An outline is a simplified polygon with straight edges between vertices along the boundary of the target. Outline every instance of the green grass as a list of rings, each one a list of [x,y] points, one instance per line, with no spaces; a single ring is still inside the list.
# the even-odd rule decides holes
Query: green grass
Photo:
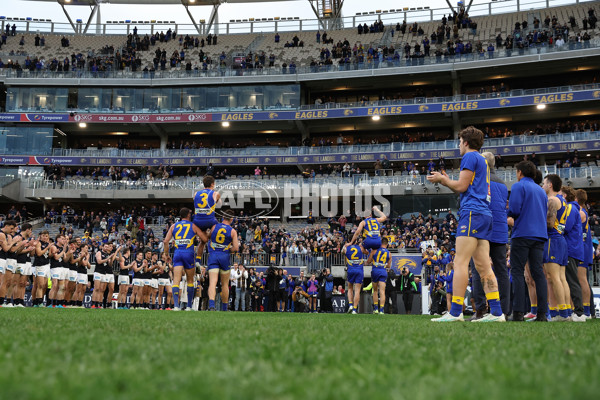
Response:
[[[432,324],[425,316],[237,313],[208,312],[184,313],[144,311],[29,309],[0,309],[0,399],[180,399],[193,397],[200,399],[442,399],[469,398],[485,400],[500,399],[504,400],[541,398],[578,399],[598,398],[600,391],[600,358],[598,344],[600,320],[579,323]]]

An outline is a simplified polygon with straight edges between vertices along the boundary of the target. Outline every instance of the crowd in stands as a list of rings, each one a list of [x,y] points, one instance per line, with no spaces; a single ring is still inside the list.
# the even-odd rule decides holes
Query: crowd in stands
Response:
[[[385,61],[397,63],[403,58],[413,63],[428,57],[435,57],[437,62],[448,62],[452,57],[467,54],[492,57],[499,49],[505,49],[508,57],[514,52],[523,53],[526,48],[543,46],[574,49],[589,47],[591,38],[589,31],[595,29],[597,22],[594,8],[590,8],[587,17],[578,22],[572,15],[568,21],[559,21],[557,17],[547,15],[543,21],[536,18],[530,27],[527,21],[518,22],[507,36],[503,37],[501,32],[488,43],[461,39],[460,30],[468,30],[474,36],[477,32],[477,22],[461,7],[459,12],[442,17],[440,24],[430,36],[425,35],[424,29],[416,22],[409,24],[404,21],[391,27],[392,34],[410,34],[418,40],[412,44],[407,42],[402,49],[397,49],[392,45],[379,46],[360,43],[351,44],[347,39],[335,41],[326,31],[316,33],[316,43],[332,46],[322,48],[318,59],[311,59],[308,63],[313,71],[322,66],[333,65],[335,59],[340,66],[348,64],[377,64]],[[157,71],[182,67],[187,71],[206,71],[210,69],[231,67],[240,70],[269,67],[280,67],[283,73],[296,73],[295,61],[282,60],[281,65],[275,65],[274,55],[266,57],[263,50],[234,62],[223,52],[218,60],[214,60],[202,50],[205,46],[217,46],[217,35],[211,33],[204,37],[183,36],[172,30],[140,36],[135,27],[120,50],[106,48],[100,49],[98,55],[92,50],[87,55],[73,54],[70,59],[48,59],[35,57],[26,65],[22,65],[17,61],[4,64],[0,67],[16,69],[18,76],[21,70],[65,72],[78,70],[101,74],[107,71],[119,70],[144,71],[149,77]],[[380,19],[370,24],[357,25],[358,35],[384,32],[385,26]],[[143,66],[138,52],[149,51],[158,44],[152,64]],[[159,46],[173,40],[179,41],[180,50],[169,55]],[[16,25],[8,26],[2,34],[0,45],[6,44],[9,36],[16,36]],[[296,35],[292,40],[285,43],[284,47],[304,47],[304,42]],[[190,60],[186,55],[187,50],[200,48],[198,60]],[[35,38],[35,46],[45,46],[45,37],[38,34]],[[69,47],[69,39],[64,36],[61,40],[61,47]],[[275,44],[280,42],[280,34],[275,32]],[[25,37],[20,40],[23,46]]]

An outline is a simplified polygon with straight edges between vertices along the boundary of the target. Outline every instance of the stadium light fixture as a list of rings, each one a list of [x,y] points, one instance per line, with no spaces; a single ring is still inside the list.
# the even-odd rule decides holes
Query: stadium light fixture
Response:
[[[79,125],[80,128],[85,128],[87,127],[87,123],[83,122],[80,122]]]
[[[378,115],[374,115],[373,117],[372,115],[372,120],[374,121],[378,121],[380,120],[380,116]]]
[[[535,107],[539,110],[542,110],[546,108],[546,105],[544,104],[539,104]]]
[[[222,127],[227,128],[230,126],[230,123],[226,121],[225,121],[221,123]]]

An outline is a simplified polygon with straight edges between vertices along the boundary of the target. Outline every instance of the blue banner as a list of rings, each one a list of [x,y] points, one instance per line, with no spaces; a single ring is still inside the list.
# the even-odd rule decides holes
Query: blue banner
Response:
[[[392,254],[392,268],[398,276],[400,275],[404,267],[408,268],[410,272],[416,275],[422,275],[422,267],[421,262],[422,258],[420,254],[402,254],[398,255],[396,254]]]
[[[32,113],[0,114],[0,122],[66,122],[77,123],[81,122],[100,123],[184,123],[192,122],[196,124],[214,121],[226,121],[233,122],[297,120],[312,120],[360,117],[457,112],[527,106],[542,104],[567,103],[582,101],[600,100],[600,90],[584,90],[580,91],[510,97],[500,97],[489,99],[451,102],[396,105],[369,107],[337,108],[297,111],[278,110],[270,111],[252,111],[213,113],[118,114],[76,113],[72,116],[68,114]]]
[[[334,163],[373,163],[384,156],[398,167],[399,163],[406,161],[425,161],[431,159],[436,160],[440,157],[447,159],[455,159],[460,158],[459,149],[451,150],[434,150],[412,151],[367,153],[339,153],[327,155],[281,156],[217,157],[164,157],[152,158],[106,157],[36,156],[0,156],[0,165],[46,165],[53,164],[83,166],[146,166],[150,167],[162,165],[181,166],[205,166],[211,163],[215,166],[250,165],[296,165],[303,164],[312,165]],[[600,142],[596,140],[588,140],[586,141],[503,146],[486,147],[482,150],[505,156],[519,155],[535,153],[540,154],[573,151],[600,151]]]

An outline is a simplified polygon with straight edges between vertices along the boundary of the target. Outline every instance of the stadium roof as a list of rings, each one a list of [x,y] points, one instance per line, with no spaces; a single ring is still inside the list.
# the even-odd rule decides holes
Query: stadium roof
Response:
[[[157,5],[181,5],[183,4],[191,6],[202,6],[213,5],[226,2],[229,3],[252,3],[263,2],[286,1],[299,1],[297,0],[226,0],[228,1],[220,0],[143,0],[67,0],[26,0],[29,1],[46,2],[57,3],[72,6],[87,6],[101,4],[134,4]]]

